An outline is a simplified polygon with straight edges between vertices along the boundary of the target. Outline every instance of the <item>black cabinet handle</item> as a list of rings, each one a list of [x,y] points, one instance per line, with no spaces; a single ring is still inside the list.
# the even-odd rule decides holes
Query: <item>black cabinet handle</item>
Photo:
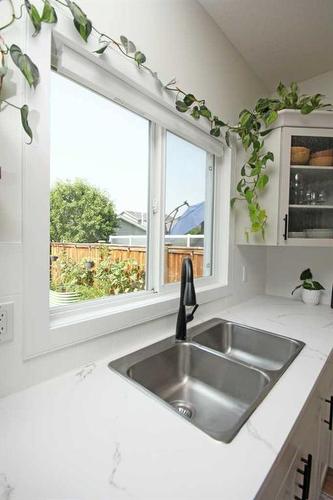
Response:
[[[305,465],[304,464],[304,469],[299,469],[298,467],[297,472],[302,475],[303,475],[303,483],[298,483],[298,487],[302,490],[302,497],[294,496],[294,500],[308,500],[309,496],[311,483],[312,461],[312,455],[308,454],[307,458],[301,458],[301,460]]]
[[[285,241],[288,239],[288,216],[287,213],[283,219],[284,223],[284,232],[283,237]]]
[[[325,403],[326,402],[330,404],[330,411],[329,420],[324,420],[328,425],[329,426],[329,430],[332,431],[333,425],[333,396],[331,396],[330,399],[325,399]]]

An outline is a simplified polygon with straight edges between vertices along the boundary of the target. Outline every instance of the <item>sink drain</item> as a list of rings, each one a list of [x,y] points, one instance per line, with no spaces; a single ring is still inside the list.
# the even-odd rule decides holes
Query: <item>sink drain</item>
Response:
[[[182,401],[176,400],[178,401],[173,401],[170,403],[176,410],[179,414],[189,419],[191,419],[193,415],[194,411],[193,407],[188,403],[184,401]]]

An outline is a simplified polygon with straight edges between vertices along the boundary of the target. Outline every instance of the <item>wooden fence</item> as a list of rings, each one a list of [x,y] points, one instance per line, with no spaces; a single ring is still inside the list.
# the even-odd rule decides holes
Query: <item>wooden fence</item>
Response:
[[[97,262],[101,260],[107,255],[116,261],[131,259],[135,259],[138,264],[145,267],[146,257],[146,248],[134,246],[122,246],[106,244],[91,244],[51,243],[51,255],[59,257],[64,254],[75,262],[78,263],[85,259]],[[190,248],[185,247],[165,246],[165,282],[170,283],[180,281],[181,265],[183,258],[187,256],[191,257],[193,263],[194,277],[203,277],[203,248],[194,247]]]

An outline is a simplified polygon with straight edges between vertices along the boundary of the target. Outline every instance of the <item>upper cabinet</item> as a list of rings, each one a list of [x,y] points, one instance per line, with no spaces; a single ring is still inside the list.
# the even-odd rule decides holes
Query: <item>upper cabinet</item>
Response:
[[[265,149],[274,152],[274,164],[268,167],[269,182],[260,199],[260,203],[267,211],[268,219],[265,239],[259,234],[250,233],[248,242],[245,232],[249,225],[246,203],[236,209],[236,240],[238,244],[247,244],[279,246],[333,246],[333,113],[327,112],[314,112],[309,115],[302,115],[297,111],[281,111],[276,127],[265,141]],[[238,164],[242,165],[243,153],[239,153]]]

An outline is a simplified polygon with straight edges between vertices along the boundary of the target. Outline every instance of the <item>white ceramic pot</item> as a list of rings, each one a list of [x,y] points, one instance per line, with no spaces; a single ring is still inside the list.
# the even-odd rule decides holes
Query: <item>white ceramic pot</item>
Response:
[[[321,290],[310,290],[302,288],[302,302],[308,305],[318,305],[320,301]]]
[[[75,292],[59,292],[50,290],[50,305],[53,306],[61,305],[65,305],[77,302],[81,299],[79,293]]]

